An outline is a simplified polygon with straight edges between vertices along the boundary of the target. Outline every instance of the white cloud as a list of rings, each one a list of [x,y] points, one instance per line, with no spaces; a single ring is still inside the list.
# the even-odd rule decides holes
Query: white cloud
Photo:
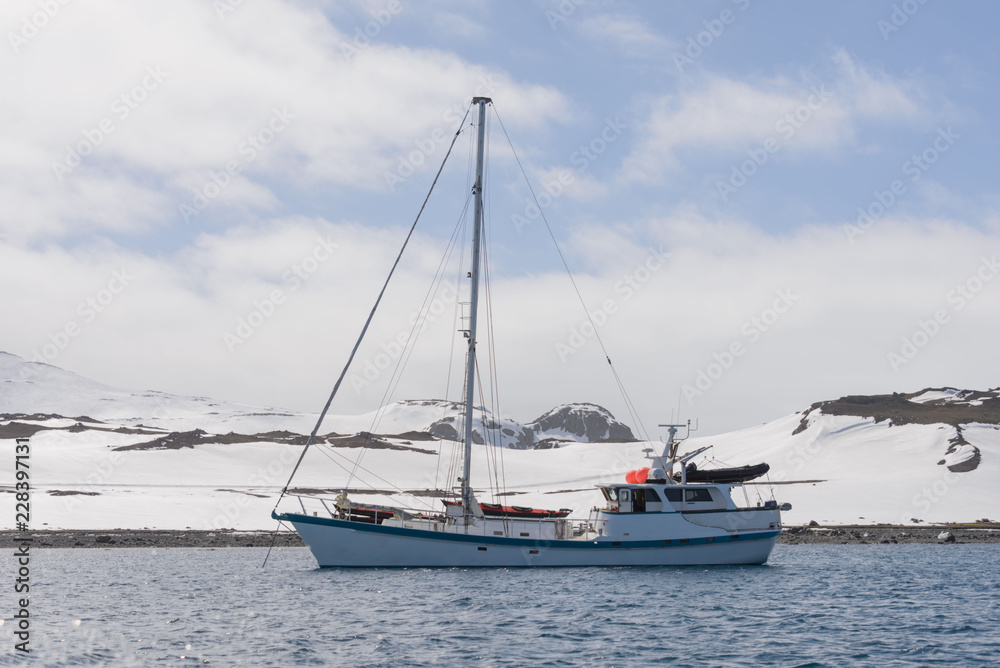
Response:
[[[637,17],[617,14],[601,14],[583,18],[576,24],[578,32],[586,39],[608,44],[628,55],[642,57],[654,56],[663,57],[664,52],[677,47],[674,43],[665,37],[656,33],[648,24]]]
[[[555,167],[545,170],[535,170],[532,179],[532,183],[536,188],[536,195],[544,191],[558,194],[556,198],[563,197],[580,201],[585,201],[605,196],[609,188],[608,184],[585,171],[581,171],[571,166]]]
[[[650,427],[676,405],[679,390],[739,341],[747,351],[701,395],[682,405],[686,416],[700,417],[707,433],[737,428],[804,408],[803,403],[852,393],[901,391],[944,385],[983,387],[996,384],[991,371],[999,362],[993,334],[1000,311],[1000,278],[986,282],[960,310],[948,295],[1000,249],[1000,236],[948,221],[884,219],[851,245],[840,228],[807,227],[777,239],[741,222],[706,219],[687,209],[673,215],[610,228],[580,228],[566,245],[576,280],[618,371]],[[9,286],[4,318],[19,326],[6,329],[0,348],[31,358],[73,321],[82,329],[51,362],[108,383],[129,388],[148,388],[308,410],[319,407],[350,349],[403,236],[403,229],[374,230],[355,224],[302,219],[283,219],[200,236],[193,247],[155,258],[102,242],[72,251],[0,244],[0,281]],[[585,336],[575,348],[574,333],[584,331],[586,319],[565,274],[555,272],[498,280],[493,286],[495,333],[504,411],[527,420],[563,401],[593,401],[625,414],[597,341]],[[444,249],[439,239],[417,236],[357,361],[357,373],[408,329]],[[440,397],[445,393],[448,351],[454,328],[452,299],[421,339],[396,398]],[[951,320],[907,363],[894,372],[886,357],[941,308]],[[388,371],[359,393],[346,389],[334,410],[340,413],[364,412],[380,400]],[[796,296],[794,305],[752,342],[742,327],[771,306],[781,289]],[[121,269],[134,279],[91,321],[85,322],[78,305],[98,295]],[[256,310],[273,310],[265,302],[279,289],[284,301],[230,353],[223,338]],[[326,243],[338,247],[325,261],[309,261]],[[671,255],[663,266],[651,259],[660,246]],[[557,344],[574,348],[562,362]],[[309,277],[293,283],[297,266]]]
[[[264,208],[274,203],[268,191],[275,182],[305,188],[326,184],[385,190],[384,174],[438,128],[450,136],[459,118],[448,114],[454,105],[467,106],[472,94],[494,94],[509,126],[534,129],[565,113],[565,99],[553,88],[516,82],[504,73],[468,63],[449,53],[392,46],[376,36],[344,53],[352,38],[349,25],[340,30],[317,10],[275,0],[243,4],[220,20],[211,5],[191,0],[142,7],[108,1],[64,6],[60,16],[3,66],[4,81],[16,82],[0,112],[0,206],[23,234],[61,234],[91,230],[140,230],[167,220],[179,223],[178,205],[233,160],[243,171],[237,183]],[[267,135],[276,109],[291,117],[286,126],[249,159],[248,136]],[[54,169],[76,146],[83,154],[80,165]],[[220,208],[238,200],[245,209],[250,201],[230,195],[212,202]],[[92,201],[94,191],[115,210],[109,215]],[[5,14],[16,17],[34,6],[5,6]]]
[[[896,80],[880,69],[861,66],[843,49],[838,49],[833,56],[833,61],[839,69],[841,80],[839,85],[852,92],[851,105],[855,112],[863,116],[894,118],[914,117],[920,114],[920,106],[916,103],[921,94],[908,82]]]
[[[485,37],[487,32],[484,26],[461,15],[453,12],[442,11],[435,14],[433,21],[436,27],[441,30],[447,31],[450,33],[459,35],[467,39],[480,39]]]
[[[635,132],[641,139],[623,164],[623,179],[655,183],[668,171],[680,166],[680,151],[740,151],[748,145],[758,145],[771,138],[784,149],[819,152],[833,150],[855,143],[858,126],[864,122],[912,121],[922,115],[915,99],[918,94],[911,84],[895,80],[883,72],[864,67],[856,62],[843,50],[837,50],[832,57],[833,71],[829,81],[819,81],[814,74],[795,81],[785,77],[753,82],[713,75],[700,87],[651,100],[649,114]]]
[[[448,137],[473,93],[492,94],[528,169],[539,163],[542,183],[566,169],[576,171],[562,197],[584,200],[622,190],[602,177],[629,146],[621,178],[656,182],[681,163],[738,152],[776,134],[794,157],[886,150],[865,144],[872,129],[908,123],[924,129],[934,111],[921,87],[840,50],[810,72],[759,77],[710,76],[650,101],[640,97],[649,79],[624,79],[620,88],[645,115],[611,146],[603,119],[583,137],[606,142],[599,162],[573,162],[578,140],[550,131],[551,121],[571,118],[566,97],[554,87],[517,79],[495,64],[476,64],[447,51],[400,46],[404,17],[356,45],[354,30],[384,3],[244,2],[220,21],[211,4],[186,0],[157,5],[95,1],[68,5],[20,51],[0,60],[7,96],[0,113],[0,278],[7,288],[2,348],[30,357],[77,325],[52,362],[109,383],[316,410],[329,390],[404,234],[399,228],[383,229],[389,208],[361,209],[360,200],[385,190],[384,176],[437,131]],[[990,282],[913,360],[894,372],[885,356],[948,299],[947,295],[1000,242],[996,213],[984,216],[983,231],[952,222],[884,216],[851,245],[840,228],[801,228],[775,239],[743,220],[712,218],[690,208],[635,223],[631,211],[663,211],[662,200],[625,201],[624,222],[579,227],[565,245],[587,306],[597,312],[610,300],[615,312],[596,315],[610,354],[650,426],[676,404],[677,391],[743,335],[740,327],[772,304],[777,290],[790,289],[802,298],[686,411],[712,432],[772,418],[837,394],[916,389],[929,385],[987,386],[997,361],[993,332],[1000,309],[1000,283]],[[565,275],[544,273],[496,282],[496,330],[505,412],[526,420],[563,401],[596,401],[625,416],[601,352],[590,338],[562,363],[556,344],[569,344],[585,322]],[[435,238],[418,236],[359,359],[360,369],[405,330],[441,255]],[[636,19],[612,16],[602,23],[578,14],[551,39],[511,47],[513,65],[534,72],[524,59],[558,56],[552,45],[587,34],[595,42],[649,54],[662,46],[662,38]],[[440,359],[457,328],[443,313],[409,362],[409,379],[397,397],[441,397],[446,383]],[[178,205],[209,185],[234,160],[241,170],[211,203],[211,213],[182,235],[155,229],[179,224]],[[925,204],[979,211],[982,202],[955,190],[950,174],[937,172],[919,188]],[[578,122],[624,105],[580,75]],[[58,180],[51,166],[108,118],[113,126],[71,172]],[[832,96],[787,138],[775,126],[825,84]],[[240,144],[267,127],[277,107],[295,117],[249,160]],[[338,412],[368,411],[382,394],[375,386],[342,397]],[[271,313],[230,353],[223,337],[261,308]],[[284,216],[282,208],[322,196],[329,220]],[[2,25],[16,25],[37,1],[3,3]],[[667,265],[650,269],[650,248],[672,253]],[[112,294],[115,271],[129,276],[127,289]],[[340,206],[367,217],[359,221],[337,219]],[[443,151],[441,145],[418,169],[433,170]],[[775,72],[767,58],[750,61],[749,67]],[[530,6],[524,15],[544,26],[544,14]],[[86,301],[114,295],[98,312]],[[154,87],[148,67],[168,73]],[[306,280],[295,273],[307,264],[316,265]],[[339,247],[321,263],[325,242]],[[285,301],[267,306],[276,289]]]

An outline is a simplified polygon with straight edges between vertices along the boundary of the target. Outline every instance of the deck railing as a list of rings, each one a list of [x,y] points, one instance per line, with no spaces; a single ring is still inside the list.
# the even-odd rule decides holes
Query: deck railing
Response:
[[[429,530],[459,532],[470,535],[517,537],[522,533],[528,533],[527,538],[544,540],[543,527],[552,527],[557,539],[587,538],[597,536],[594,520],[572,520],[565,518],[531,518],[453,514],[448,512],[435,512],[429,510],[353,502],[343,503],[332,501],[333,509],[328,504],[329,499],[315,496],[288,495],[297,499],[303,515],[369,523],[381,523],[391,517],[380,518],[378,514],[392,512],[391,519],[399,521],[429,522]],[[532,524],[536,530],[521,531]],[[502,526],[502,530],[497,529],[498,525]]]

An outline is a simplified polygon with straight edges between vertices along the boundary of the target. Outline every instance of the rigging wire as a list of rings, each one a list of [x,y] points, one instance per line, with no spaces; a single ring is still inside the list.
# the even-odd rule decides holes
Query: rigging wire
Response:
[[[421,317],[415,318],[407,339],[404,350],[396,364],[380,403],[380,407],[376,412],[356,460],[360,464],[361,460],[368,451],[370,441],[376,432],[391,398],[395,393],[402,378],[402,374],[414,352],[419,334],[418,327],[422,327],[426,319],[425,309],[430,298],[435,292],[444,274],[442,270],[454,249],[454,238],[462,221],[460,219],[448,245],[422,304],[417,313]],[[353,472],[346,483],[349,487],[354,478]],[[433,489],[437,489],[437,477]],[[437,457],[440,458],[440,444]]]
[[[459,294],[461,287],[460,279],[457,279],[454,286],[455,302],[455,307],[452,312],[452,333],[447,355],[449,362],[446,377],[445,390],[442,409],[442,418],[447,414],[449,403],[450,381],[457,328],[455,326],[456,313],[460,303]],[[462,241],[461,250],[458,257],[461,258],[464,251],[464,232],[467,222],[468,200],[458,221],[454,235],[460,237]],[[441,455],[444,441],[442,438],[439,442],[435,471],[434,489],[438,489],[440,471]]]
[[[455,292],[456,296],[454,308],[452,312],[452,333],[447,355],[448,365],[445,381],[444,404],[440,417],[444,418],[447,414],[455,355],[456,341],[460,325],[462,303],[460,298],[465,257],[465,247],[468,234],[468,206],[459,220],[462,226],[460,236],[461,244],[458,256],[458,269],[455,279]],[[468,147],[466,191],[471,195],[474,178],[474,143],[469,140]],[[442,438],[438,445],[438,454],[435,471],[434,488],[438,489],[441,459],[441,454],[446,441]],[[452,447],[446,476],[446,480],[452,480],[456,463],[456,448]]]
[[[407,242],[409,241],[410,235],[412,235],[413,230],[423,211],[432,193],[434,188],[447,160],[450,155],[456,141],[458,137],[462,132],[465,122],[471,109],[471,104],[468,110],[467,108],[466,114],[458,130],[453,138],[448,150],[437,173],[430,189],[422,205],[420,210],[407,238]],[[384,293],[386,287],[390,278],[395,269],[398,264],[399,260],[402,255],[402,248],[400,254],[395,263],[392,270],[386,280],[386,283],[383,287],[382,292]],[[358,462],[355,468],[355,470],[360,463],[360,456]],[[352,470],[351,478],[353,478],[354,473]],[[378,300],[381,301],[381,293]],[[371,315],[374,315],[374,307]],[[371,316],[369,316],[369,323],[371,319]],[[366,330],[368,324],[366,322]],[[346,374],[346,366],[344,371]],[[376,308],[378,304],[376,301]],[[357,347],[356,345],[355,352],[356,352]],[[351,359],[353,359],[353,352]],[[349,360],[348,365],[351,364]],[[358,343],[360,344],[360,338]],[[336,393],[336,387],[334,391]],[[364,450],[363,448],[362,454]],[[404,248],[405,250],[405,243]],[[294,476],[294,470],[293,473]]]
[[[544,208],[540,205],[533,189],[495,105],[492,106],[520,170],[542,219],[546,229],[554,244],[560,259],[593,330],[596,338],[607,361],[623,398],[631,418],[638,428],[645,441],[650,441],[648,433],[638,416],[638,412],[630,398],[619,375],[612,362],[602,339],[584,300],[566,260],[544,213]]]
[[[496,362],[495,320],[493,310],[492,280],[491,271],[492,229],[491,205],[492,200],[491,195],[484,199],[484,221],[485,243],[483,249],[483,268],[485,288],[486,307],[488,368],[490,373],[490,403],[496,425],[492,442],[493,470],[496,494],[506,493],[506,485],[502,428],[502,407],[500,399],[499,376],[499,367]],[[492,181],[488,178],[490,167],[490,142],[487,142],[486,148],[487,154],[485,184],[489,195]],[[490,133],[492,116],[487,116],[487,133]]]
[[[388,382],[386,388],[356,460],[360,464],[361,460],[367,452],[369,442],[385,414],[385,409],[398,388],[403,373],[416,348],[416,341],[426,322],[429,313],[428,306],[432,295],[436,294],[444,278],[449,260],[455,250],[457,238],[462,238],[462,248],[464,252],[464,239],[459,234],[467,220],[467,215],[473,194],[470,188],[468,195],[438,266],[415,318],[405,344],[403,353],[399,357]],[[353,471],[347,482],[348,488],[354,478]],[[436,469],[434,489],[437,489],[438,477]],[[439,441],[438,458],[439,463],[442,445]],[[427,505],[422,498],[410,495]],[[447,406],[442,410],[447,412]]]
[[[499,476],[502,463],[498,461],[497,451],[503,451],[501,430],[502,422],[498,419],[496,411],[491,411],[493,416],[488,424],[486,416],[487,411],[484,405],[482,411],[482,421],[484,436],[484,444],[487,448],[487,466],[488,480],[494,500],[500,495],[501,487]],[[480,397],[483,398],[484,392],[481,378],[479,378],[479,387]],[[495,407],[491,395],[491,409]],[[479,366],[477,357],[476,367],[478,372]]]
[[[471,197],[471,193],[458,220],[450,242],[448,251],[439,267],[440,275],[436,274],[430,290],[434,293],[443,281],[447,262],[455,249],[455,240],[464,224],[464,220]],[[402,378],[402,374],[415,350],[416,336],[414,336],[412,345],[405,354],[405,358],[401,358],[401,365],[397,365],[398,374],[394,371],[393,377],[390,381],[390,387],[387,391],[387,396],[383,398],[383,404],[387,403],[395,393]],[[443,441],[439,441],[434,483],[434,490],[438,489],[440,458],[443,445]],[[447,391],[441,413],[447,413]],[[418,320],[414,324],[415,328],[422,321]],[[431,293],[430,291],[425,299],[425,304]],[[455,287],[457,296],[459,287]]]
[[[425,500],[410,493],[403,489],[397,484],[393,483],[364,467],[358,467],[364,472],[398,492],[400,496],[412,497],[422,503],[429,508],[433,509],[433,505]],[[345,471],[350,471],[349,467],[337,461],[333,457],[334,455],[339,457],[352,466],[357,463],[345,455],[336,451],[332,445],[324,444],[319,444],[328,446],[326,448],[320,447],[317,450],[335,464]],[[358,480],[372,489],[376,488],[358,475]],[[397,495],[392,494],[385,495],[392,501]]]
[[[456,300],[453,322],[455,326],[452,333],[452,340],[449,350],[449,363],[446,390],[450,393],[453,363],[456,356],[456,341],[458,332],[463,330],[465,318],[464,307],[468,302],[462,302],[460,298]],[[473,233],[466,213],[463,223],[458,271],[456,277],[456,283],[457,293],[461,293],[461,286],[468,273],[465,265],[466,259],[466,244],[471,245],[471,237]],[[456,446],[458,441],[450,441],[452,445],[446,477],[447,482],[456,480],[462,463],[463,450]],[[475,171],[476,157],[475,142],[470,141],[469,146],[467,174],[467,190],[472,193],[475,180]],[[466,373],[461,373],[462,389],[460,393],[460,399],[464,394],[464,390],[466,379]],[[468,359],[468,351],[466,347],[462,351],[463,359]],[[464,424],[458,426],[456,433],[464,433]],[[477,121],[473,120],[470,125],[475,126]],[[447,411],[446,406],[443,413]]]
[[[350,355],[319,417],[287,482],[283,487],[275,507],[280,503],[315,437],[350,367],[365,336],[390,280],[394,273],[420,219],[448,159],[472,108],[470,104],[453,138],[423,202],[409,230],[402,246],[392,266],[384,284],[372,308]]]
[[[432,294],[436,294],[444,280],[447,269],[447,263],[455,249],[455,239],[459,234],[464,222],[463,218],[466,214],[472,197],[470,193],[449,242],[449,246],[432,280],[431,285],[419,312],[423,316],[415,321],[411,333],[413,345],[409,346],[404,358],[402,357],[390,381],[391,390],[383,400],[384,404],[394,396],[400,382],[402,374],[414,351],[416,340],[421,332],[415,330],[420,326],[421,331],[426,324],[427,316],[423,309],[428,303]],[[433,304],[430,305],[428,313],[433,310]],[[416,331],[416,336],[412,333]]]
[[[385,409],[399,385],[405,368],[416,347],[416,340],[419,336],[418,326],[422,329],[427,317],[425,310],[444,275],[446,265],[455,247],[455,239],[471,200],[471,193],[466,200],[465,205],[429,287],[408,335],[404,349],[397,361],[380,402],[357,458],[359,462],[367,451],[370,438],[375,433],[385,413]],[[354,476],[348,478],[347,485],[349,486]]]

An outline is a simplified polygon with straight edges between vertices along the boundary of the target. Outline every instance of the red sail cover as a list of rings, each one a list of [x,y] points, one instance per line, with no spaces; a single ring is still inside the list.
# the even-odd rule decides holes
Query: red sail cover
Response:
[[[485,516],[543,519],[548,518],[560,518],[568,516],[572,511],[571,509],[550,510],[516,506],[503,506],[499,504],[481,503],[479,504]],[[442,502],[447,506],[460,506],[461,502],[444,500]]]

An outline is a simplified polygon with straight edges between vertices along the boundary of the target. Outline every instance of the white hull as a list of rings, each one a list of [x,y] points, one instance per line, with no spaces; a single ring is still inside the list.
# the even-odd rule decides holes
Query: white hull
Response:
[[[611,540],[606,537],[595,540],[568,539],[535,540],[469,535],[390,527],[294,514],[282,514],[275,517],[290,522],[312,551],[320,567],[534,567],[718,565],[761,564],[767,561],[781,530],[764,530],[741,533],[735,539],[731,533],[722,530],[706,536],[671,540]]]

